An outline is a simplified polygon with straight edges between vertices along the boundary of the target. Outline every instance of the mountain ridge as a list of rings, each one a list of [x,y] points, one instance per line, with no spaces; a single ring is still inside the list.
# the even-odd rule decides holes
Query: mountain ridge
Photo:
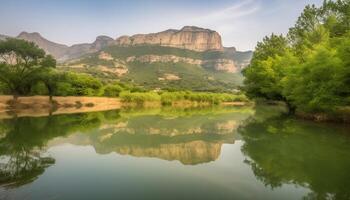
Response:
[[[148,44],[172,47],[197,51],[223,51],[223,47],[221,37],[217,32],[209,29],[206,29],[193,26],[185,26],[179,30],[173,29],[169,29],[161,32],[145,34],[137,34],[130,36],[122,36],[116,39],[116,44],[122,46],[131,46],[144,44]]]
[[[98,36],[92,43],[75,44],[70,46],[59,44],[48,40],[42,36],[37,32],[31,33],[23,32],[16,37],[33,42],[50,54],[54,56],[58,62],[57,68],[60,70],[86,73],[102,79],[107,82],[117,80],[131,83],[143,86],[149,89],[166,88],[184,89],[202,91],[224,91],[231,90],[238,87],[242,82],[241,70],[249,64],[252,55],[252,51],[240,52],[234,47],[223,47],[221,37],[216,31],[192,26],[186,26],[181,29],[169,29],[161,32],[145,34],[137,34],[130,36],[122,36],[115,39],[111,37],[102,35]]]
[[[54,42],[47,39],[37,32],[30,33],[23,31],[15,38],[24,39],[36,43],[39,47],[44,49],[49,54],[53,55],[60,63],[68,60],[77,58],[85,54],[93,53],[101,50],[107,46],[113,45],[126,46],[149,45],[154,45],[165,46],[196,51],[224,51],[227,47],[223,47],[220,34],[213,30],[192,26],[185,26],[180,29],[169,29],[161,32],[142,34],[137,34],[130,36],[124,35],[114,39],[111,37],[103,35],[97,36],[94,42],[90,43],[86,43],[74,44],[70,46]],[[10,36],[0,35],[0,39],[4,39]],[[236,48],[232,47],[228,47],[230,48]]]

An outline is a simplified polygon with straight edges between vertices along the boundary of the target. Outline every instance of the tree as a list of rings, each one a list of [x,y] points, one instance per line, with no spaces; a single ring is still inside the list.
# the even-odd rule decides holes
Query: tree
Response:
[[[315,46],[313,51],[310,52],[305,62],[291,70],[284,79],[284,84],[283,95],[301,110],[309,112],[334,112],[341,106],[345,106],[350,105],[350,84],[349,53],[350,37],[344,37],[334,44],[331,42],[326,42]]]
[[[318,112],[327,113],[336,113],[342,108],[350,106],[350,0],[344,0],[330,1],[325,0],[322,6],[318,8],[314,5],[306,7],[293,28],[291,28],[288,34],[288,40],[281,36],[272,35],[269,37],[265,37],[263,41],[258,43],[250,65],[243,73],[245,77],[245,85],[244,89],[249,97],[258,98],[260,97],[271,100],[281,100],[286,102],[291,111],[297,110],[312,113]]]
[[[98,79],[86,74],[70,72],[63,72],[65,73],[57,74],[53,73],[52,76],[49,75],[47,80],[53,82],[51,83],[55,83],[53,86],[54,86],[54,94],[60,96],[66,96],[70,95],[79,96],[97,96],[100,94],[102,86],[102,82]],[[55,82],[55,81],[53,80],[57,80],[56,84]]]
[[[0,42],[0,81],[5,84],[9,91],[14,97],[15,101],[19,95],[25,95],[29,93],[31,87],[38,77],[38,76],[43,70],[51,67],[55,67],[54,59],[50,56],[46,56],[44,50],[40,49],[34,43],[21,40],[11,38]]]
[[[106,86],[105,85],[103,94],[104,96],[113,97],[118,97],[121,91],[122,93],[123,89],[123,88],[117,84],[110,84]]]
[[[63,79],[63,74],[56,71],[57,70],[50,69],[46,69],[48,70],[43,70],[43,71],[39,76],[39,80],[43,82],[45,85],[47,89],[49,97],[50,102],[52,103],[53,99],[53,96],[57,93],[59,81]]]
[[[282,89],[280,83],[285,74],[285,68],[297,63],[297,60],[292,54],[288,48],[287,41],[283,36],[278,36],[273,34],[269,37],[265,37],[263,42],[259,42],[254,53],[250,66],[243,71],[245,78],[245,86],[244,88],[248,96],[252,98],[261,97],[268,99],[275,100],[283,100]]]

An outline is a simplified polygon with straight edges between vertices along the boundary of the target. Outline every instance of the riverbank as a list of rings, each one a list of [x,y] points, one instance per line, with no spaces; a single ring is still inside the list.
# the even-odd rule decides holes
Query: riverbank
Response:
[[[63,97],[53,97],[53,103],[50,102],[49,97],[45,96],[41,96],[19,97],[15,104],[12,103],[14,97],[10,96],[0,96],[0,119],[7,118],[15,116],[21,117],[28,116],[46,116],[50,114],[68,114],[88,112],[103,111],[108,110],[117,109],[121,108],[122,104],[119,98],[97,97],[77,97],[73,96]]]
[[[123,102],[120,98],[98,97],[80,97],[76,96],[60,97],[53,97],[53,101],[51,103],[48,96],[39,96],[19,97],[16,103],[13,103],[13,97],[8,95],[5,96],[0,96],[0,119],[11,118],[15,116],[20,117],[30,116],[35,117],[51,115],[81,113],[103,111],[117,109],[124,107],[135,107],[140,105],[134,102]],[[204,102],[202,103],[186,101],[175,101],[169,106],[176,107],[195,107],[210,106],[210,104]],[[161,101],[144,101],[141,107],[158,107],[162,106]],[[222,102],[221,104],[225,106],[243,106],[247,105],[247,102],[240,102]]]
[[[328,123],[326,122],[335,123],[350,123],[350,107],[342,107],[332,113],[320,113],[322,112],[316,113],[312,113],[304,112],[300,110],[297,110],[292,114],[296,117],[300,119],[312,121],[317,122],[323,122]],[[262,100],[258,100],[254,102],[258,105],[277,105],[285,107],[287,112],[288,108],[285,102],[281,101]]]
[[[300,118],[317,122],[327,122],[346,123],[350,123],[350,108],[344,108],[334,113],[329,114],[327,113],[309,113],[298,111],[296,111],[295,115]]]

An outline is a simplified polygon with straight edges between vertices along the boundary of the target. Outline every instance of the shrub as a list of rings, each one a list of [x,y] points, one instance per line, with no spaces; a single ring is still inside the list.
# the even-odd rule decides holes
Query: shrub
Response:
[[[118,97],[120,93],[121,91],[122,93],[123,89],[121,86],[115,84],[113,85],[110,84],[106,86],[103,89],[103,96],[112,97]]]
[[[142,104],[145,102],[158,101],[162,100],[161,99],[160,95],[154,92],[132,92],[134,93],[128,92],[121,92],[120,95],[121,101],[126,102],[133,102],[138,104]]]

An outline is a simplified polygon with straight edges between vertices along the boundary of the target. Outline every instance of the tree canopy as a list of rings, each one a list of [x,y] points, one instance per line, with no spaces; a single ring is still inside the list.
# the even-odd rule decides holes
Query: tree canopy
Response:
[[[293,108],[306,112],[333,112],[343,107],[350,106],[350,0],[344,0],[330,1],[326,0],[320,8],[313,5],[306,6],[296,23],[289,31],[288,36],[278,36],[274,34],[263,39],[263,41],[258,43],[250,66],[244,71],[245,81],[245,90],[248,96],[255,98],[263,98],[273,100],[281,100],[285,101]]]
[[[0,80],[2,84],[6,86],[10,93],[14,95],[15,99],[19,95],[25,95],[29,93],[31,88],[38,76],[42,71],[56,66],[56,62],[51,55],[45,55],[45,52],[33,43],[18,39],[9,38],[9,39],[0,42]]]

